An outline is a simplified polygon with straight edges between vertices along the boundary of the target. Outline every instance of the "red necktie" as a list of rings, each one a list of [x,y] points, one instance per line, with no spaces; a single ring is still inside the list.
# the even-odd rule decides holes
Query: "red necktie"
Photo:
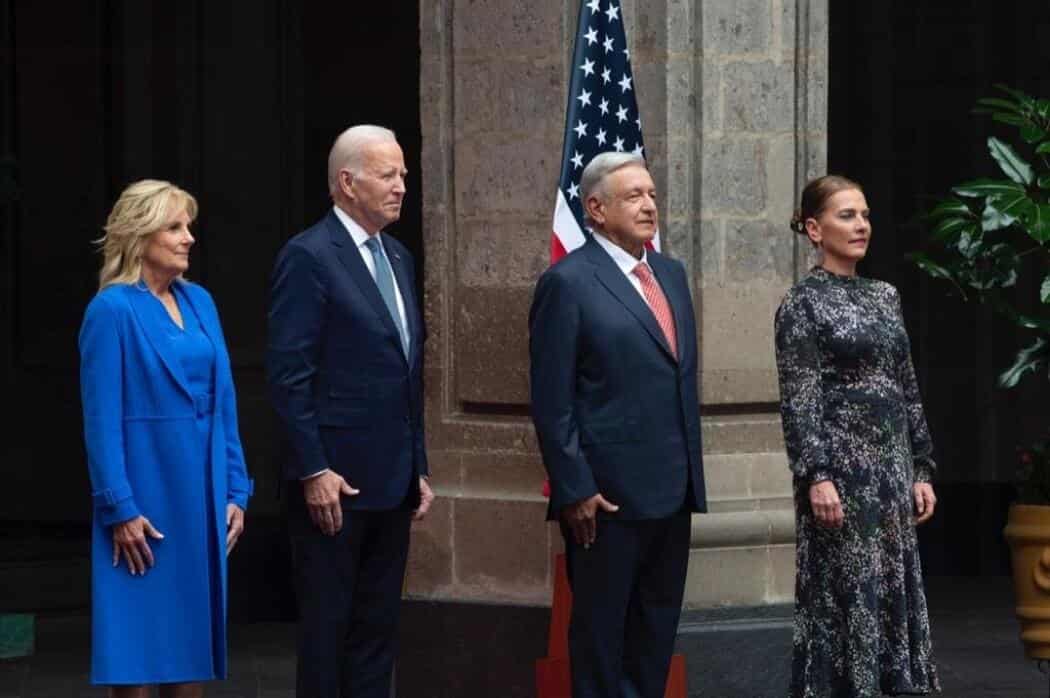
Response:
[[[665,295],[656,281],[650,268],[645,262],[641,262],[633,269],[632,273],[639,278],[644,296],[664,334],[673,356],[677,359],[676,329],[672,312]]]

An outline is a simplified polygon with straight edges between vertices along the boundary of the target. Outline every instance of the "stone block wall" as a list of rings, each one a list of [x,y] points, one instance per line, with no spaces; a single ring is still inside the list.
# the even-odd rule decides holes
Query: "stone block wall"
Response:
[[[548,604],[552,556],[560,547],[556,528],[544,522],[543,471],[528,416],[527,312],[534,281],[547,265],[550,225],[562,143],[569,62],[578,7],[577,1],[427,0],[421,3],[421,85],[424,208],[427,428],[433,480],[439,497],[431,517],[415,530],[406,590],[409,596]],[[749,478],[735,464],[755,459],[718,456],[780,452],[773,411],[777,397],[771,334],[772,312],[807,256],[786,226],[800,182],[823,168],[827,31],[826,0],[624,0],[622,4],[650,166],[660,192],[661,232],[665,251],[684,261],[691,273],[701,335],[705,449],[710,455],[710,477],[727,502],[717,508],[739,512],[725,527],[713,520],[694,525],[694,536],[728,543],[736,531],[753,530],[747,511],[783,504],[783,481],[756,485],[757,490],[777,490],[774,497],[756,497],[732,484]],[[780,579],[754,582],[764,589],[784,587]]]

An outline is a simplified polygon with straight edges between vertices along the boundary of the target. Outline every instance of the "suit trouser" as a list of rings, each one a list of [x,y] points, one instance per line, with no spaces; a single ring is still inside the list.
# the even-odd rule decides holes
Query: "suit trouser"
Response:
[[[292,491],[288,508],[295,582],[299,611],[296,693],[299,698],[389,698],[397,643],[397,632],[402,588],[406,564],[412,512],[406,507],[387,511],[354,511],[343,509],[343,528],[334,536],[325,535],[311,522],[300,492]]]
[[[685,509],[668,518],[645,520],[620,520],[614,515],[599,515],[595,543],[586,550],[571,539],[571,532],[562,526],[566,538],[566,554],[573,594],[569,636],[573,698],[663,698],[681,610],[688,559],[691,514]]]

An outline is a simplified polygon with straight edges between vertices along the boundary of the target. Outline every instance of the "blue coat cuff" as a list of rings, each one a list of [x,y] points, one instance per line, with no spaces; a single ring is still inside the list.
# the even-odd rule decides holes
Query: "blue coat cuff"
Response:
[[[133,499],[130,485],[124,484],[113,489],[108,488],[94,492],[92,498],[97,517],[102,525],[109,526],[138,517],[140,513]]]
[[[247,509],[249,499],[252,495],[254,491],[254,480],[249,478],[244,483],[246,489],[231,490],[228,495],[228,502],[234,503],[243,510]]]

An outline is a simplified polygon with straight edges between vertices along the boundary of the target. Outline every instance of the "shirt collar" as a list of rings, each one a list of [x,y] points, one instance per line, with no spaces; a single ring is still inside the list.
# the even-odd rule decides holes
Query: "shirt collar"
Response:
[[[609,254],[612,259],[625,275],[630,275],[639,263],[647,263],[647,251],[643,246],[643,253],[640,260],[635,258],[629,253],[598,232],[592,231],[595,241]]]
[[[333,210],[336,216],[346,229],[356,246],[360,248],[365,245],[370,236],[357,222],[338,206],[333,206]]]

